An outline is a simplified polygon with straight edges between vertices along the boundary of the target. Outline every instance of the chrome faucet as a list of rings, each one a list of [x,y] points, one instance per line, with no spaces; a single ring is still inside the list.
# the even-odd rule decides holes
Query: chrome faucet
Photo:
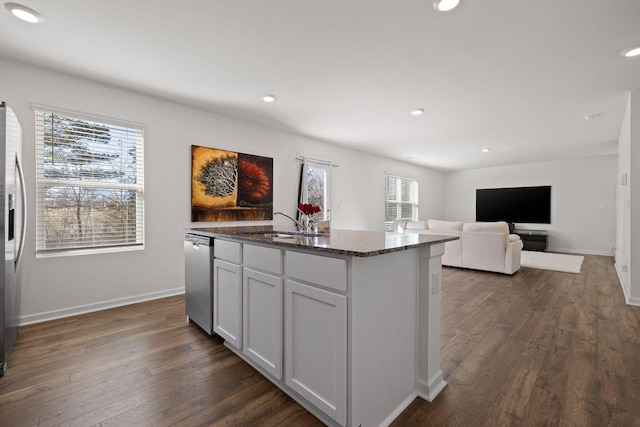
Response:
[[[282,215],[288,218],[294,222],[296,224],[299,231],[303,231],[304,230],[304,226],[301,223],[290,216],[284,213],[280,212],[274,212],[274,216],[277,215]]]

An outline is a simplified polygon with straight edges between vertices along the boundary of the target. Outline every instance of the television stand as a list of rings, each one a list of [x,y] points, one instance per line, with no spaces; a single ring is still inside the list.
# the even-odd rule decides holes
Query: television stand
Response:
[[[530,251],[544,251],[547,249],[548,241],[548,234],[546,230],[520,230],[516,229],[513,233],[519,235],[524,245],[523,249]]]

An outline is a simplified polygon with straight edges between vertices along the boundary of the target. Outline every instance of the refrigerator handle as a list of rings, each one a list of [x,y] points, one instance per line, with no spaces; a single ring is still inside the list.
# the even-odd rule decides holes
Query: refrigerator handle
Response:
[[[18,247],[18,251],[16,255],[15,267],[16,271],[18,270],[20,263],[22,259],[26,237],[27,215],[27,206],[26,185],[23,172],[22,166],[19,158],[16,154],[16,165],[19,177],[21,190],[22,202],[22,206],[21,213],[22,211],[20,242]]]

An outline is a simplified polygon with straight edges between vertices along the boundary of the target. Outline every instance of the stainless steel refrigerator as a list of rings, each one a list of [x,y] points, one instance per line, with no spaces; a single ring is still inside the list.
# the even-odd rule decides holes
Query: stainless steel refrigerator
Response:
[[[0,195],[2,212],[0,216],[0,232],[3,242],[1,251],[3,259],[0,286],[0,345],[2,349],[0,363],[0,376],[4,375],[7,369],[7,357],[17,337],[18,331],[18,316],[20,289],[20,265],[24,248],[26,221],[26,202],[25,183],[22,168],[22,133],[20,125],[15,114],[3,101],[0,106]]]

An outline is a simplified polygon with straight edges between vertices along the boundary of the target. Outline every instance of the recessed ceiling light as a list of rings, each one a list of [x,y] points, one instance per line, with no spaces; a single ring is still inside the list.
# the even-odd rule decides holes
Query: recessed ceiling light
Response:
[[[424,109],[420,108],[410,111],[412,115],[417,116],[422,115],[424,113]]]
[[[491,151],[491,148],[485,148],[481,149],[481,152],[486,153]]]
[[[442,12],[446,12],[451,10],[458,6],[460,0],[434,0],[433,5],[434,9],[437,11]]]
[[[264,102],[271,103],[277,100],[277,97],[274,95],[270,94],[266,94],[262,96],[262,99]]]
[[[11,12],[14,16],[26,22],[31,23],[38,23],[43,21],[42,17],[39,13],[32,9],[22,5],[15,3],[9,2],[5,4],[5,8]]]
[[[621,53],[622,56],[627,57],[633,57],[640,56],[640,46],[636,46],[636,47],[628,49],[622,52]]]

